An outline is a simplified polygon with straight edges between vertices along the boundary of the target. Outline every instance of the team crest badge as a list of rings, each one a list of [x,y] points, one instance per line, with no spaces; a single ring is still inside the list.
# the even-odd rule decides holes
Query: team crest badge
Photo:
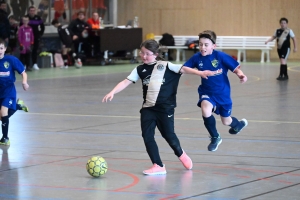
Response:
[[[8,62],[4,62],[4,66],[7,70],[9,68],[10,64]]]
[[[212,62],[211,60],[212,66],[216,68],[218,65],[218,60],[214,59]]]
[[[160,72],[161,71],[164,69],[164,65],[160,64],[157,66],[157,68]]]

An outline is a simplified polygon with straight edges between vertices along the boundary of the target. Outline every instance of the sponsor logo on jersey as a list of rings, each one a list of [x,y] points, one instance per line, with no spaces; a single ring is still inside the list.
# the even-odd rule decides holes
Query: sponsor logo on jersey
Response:
[[[6,77],[10,75],[10,71],[6,72],[0,72],[0,77]]]
[[[148,70],[144,69],[143,70],[142,72],[146,72]]]
[[[161,82],[159,79],[155,78],[155,75],[151,77],[151,75],[149,75],[144,79],[143,80],[143,85],[147,85],[148,86],[150,82],[150,78],[151,79],[151,83],[161,84],[162,85],[165,81],[165,80],[164,78]]]

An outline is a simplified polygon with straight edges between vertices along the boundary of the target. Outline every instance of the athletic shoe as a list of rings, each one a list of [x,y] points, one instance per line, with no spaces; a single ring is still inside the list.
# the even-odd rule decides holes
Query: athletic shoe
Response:
[[[283,78],[283,76],[279,76],[275,79],[280,80],[284,79]]]
[[[68,67],[68,65],[64,66],[59,67],[62,69],[67,69]]]
[[[34,70],[39,70],[39,68],[37,64],[34,64],[33,67]]]
[[[219,148],[218,147],[222,142],[222,141],[221,137],[212,137],[211,140],[211,142],[208,146],[208,151],[215,151]]]
[[[239,122],[243,125],[242,126],[240,129],[236,128],[230,128],[229,131],[230,134],[237,134],[244,128],[248,125],[248,123],[246,119],[243,119]]]
[[[29,112],[29,108],[25,105],[23,100],[19,99],[17,100],[17,104],[19,104],[23,111],[28,112]]]
[[[164,167],[161,167],[158,165],[154,163],[154,164],[150,169],[146,170],[143,171],[143,174],[148,175],[163,175],[167,173],[165,167],[165,165],[162,166]]]
[[[4,138],[2,137],[0,141],[0,145],[10,145],[10,143],[9,138]]]
[[[185,152],[184,150],[183,153],[179,158],[179,159],[182,163],[185,168],[190,170],[191,168],[192,170],[193,164],[191,159]]]

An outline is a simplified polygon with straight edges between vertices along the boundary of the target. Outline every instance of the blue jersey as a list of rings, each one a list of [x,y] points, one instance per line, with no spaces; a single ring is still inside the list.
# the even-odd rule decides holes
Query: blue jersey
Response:
[[[193,55],[189,60],[185,62],[184,66],[192,68],[196,68],[200,71],[208,70],[213,71],[220,70],[222,71],[214,76],[211,76],[206,79],[201,78],[201,84],[198,89],[199,95],[204,95],[213,96],[218,99],[219,104],[231,104],[230,91],[230,83],[227,74],[229,69],[232,73],[235,69],[239,67],[239,63],[230,56],[222,52],[214,50],[211,55],[202,56],[200,52]]]
[[[15,98],[16,96],[16,90],[14,84],[14,83],[16,79],[15,75],[15,71],[16,71],[20,74],[22,74],[25,70],[24,66],[17,58],[13,56],[6,55],[1,59],[0,60],[0,99],[10,97]]]

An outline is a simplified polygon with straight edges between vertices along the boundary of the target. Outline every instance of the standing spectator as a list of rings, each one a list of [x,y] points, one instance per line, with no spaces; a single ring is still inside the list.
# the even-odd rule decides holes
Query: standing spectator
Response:
[[[66,20],[65,5],[65,0],[54,0],[54,4],[53,6],[55,11],[54,15],[54,19],[59,19],[62,15],[63,17],[63,19]]]
[[[0,5],[0,9],[5,11],[7,14],[8,17],[11,13],[11,10],[7,3],[5,1],[1,1]]]
[[[48,18],[49,8],[49,0],[41,0],[41,2],[39,4],[37,14],[39,16],[42,18],[43,22],[46,22],[47,16]]]
[[[18,23],[13,15],[12,14],[9,18],[10,28],[10,34],[8,48],[7,52],[11,54],[13,54],[15,51],[17,46],[18,40],[17,36],[18,28]]]
[[[87,31],[90,27],[90,25],[86,22],[85,21],[85,16],[84,12],[79,12],[77,15],[77,19],[74,20],[70,22],[69,29],[70,31],[73,36],[74,47],[75,49],[74,51],[76,55],[72,56],[75,57],[77,60],[77,58],[82,50],[85,52],[87,52],[86,50],[88,46],[88,38],[87,40],[88,35],[88,31]],[[79,49],[80,45],[82,47]]]
[[[268,40],[264,43],[266,44],[271,41],[272,41],[277,38],[277,50],[280,61],[280,73],[278,77],[277,76],[277,80],[283,81],[288,79],[287,68],[287,59],[289,55],[290,51],[290,39],[292,39],[294,47],[294,52],[298,51],[297,50],[297,47],[296,40],[294,32],[290,29],[288,27],[288,19],[286,18],[281,18],[279,22],[281,27],[281,28],[276,30],[273,36]]]
[[[5,2],[0,2],[0,38],[4,39],[7,43],[8,42],[10,34],[10,27],[8,17],[8,15],[6,11],[7,5]]]
[[[29,20],[28,16],[24,16],[22,19],[23,26],[20,26],[18,33],[18,37],[20,45],[20,59],[23,64],[25,67],[26,71],[31,71],[30,64],[30,58],[32,46],[34,43],[34,34],[32,28],[27,24],[29,24]]]
[[[38,50],[40,42],[40,39],[44,33],[45,27],[43,21],[40,16],[36,15],[36,9],[34,6],[30,6],[28,9],[28,14],[26,15],[29,19],[29,26],[32,28],[34,36],[34,43],[31,56],[32,58],[33,69],[38,70],[39,70],[39,68],[37,64]],[[22,26],[22,23],[21,24]]]
[[[18,21],[21,20],[22,17],[26,14],[26,10],[29,4],[29,0],[10,0],[10,4],[12,8],[13,12],[13,14]],[[33,0],[30,0],[31,5],[35,4],[34,3]]]

